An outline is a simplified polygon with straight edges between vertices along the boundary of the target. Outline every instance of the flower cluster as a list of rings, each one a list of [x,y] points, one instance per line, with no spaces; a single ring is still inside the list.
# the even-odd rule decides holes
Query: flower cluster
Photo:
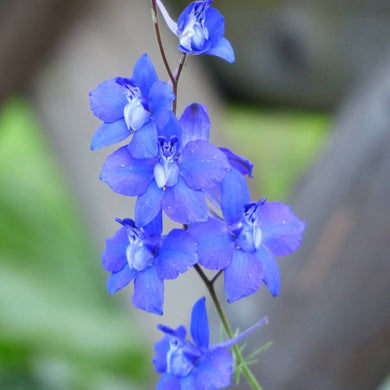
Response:
[[[108,291],[112,294],[134,281],[133,303],[137,308],[160,315],[164,312],[164,280],[174,279],[195,265],[224,273],[226,300],[233,302],[254,293],[264,283],[275,297],[279,293],[280,285],[279,269],[275,257],[287,255],[299,247],[305,224],[294,215],[288,206],[277,202],[251,201],[245,175],[252,178],[253,163],[225,148],[219,148],[209,143],[210,123],[207,108],[197,102],[189,105],[178,119],[173,103],[176,98],[172,85],[160,80],[148,55],[144,53],[136,63],[131,78],[119,77],[102,82],[90,94],[90,107],[95,116],[103,122],[91,140],[91,150],[102,148],[132,138],[108,157],[103,166],[100,177],[115,193],[136,198],[134,218],[116,219],[121,228],[108,240],[102,258],[104,269],[110,273],[107,284]],[[164,326],[159,327],[166,335],[156,346],[155,368],[163,374],[158,389],[218,389],[229,386],[233,363],[227,348],[239,339],[234,339],[227,343],[209,347],[208,324],[204,298],[195,304],[192,314],[191,332],[193,344],[185,339],[186,332],[182,326],[175,330]],[[212,54],[234,63],[234,53],[230,44],[224,37],[224,18],[216,9],[210,7],[212,0],[195,1],[184,10],[175,24],[160,1],[156,1],[169,26],[179,40],[179,50],[186,54]],[[164,234],[162,213],[182,226]]]

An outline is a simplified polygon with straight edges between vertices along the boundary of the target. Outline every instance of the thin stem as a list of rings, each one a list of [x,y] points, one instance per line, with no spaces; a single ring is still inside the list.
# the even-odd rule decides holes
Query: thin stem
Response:
[[[177,105],[177,101],[178,83],[183,69],[185,64],[185,62],[187,55],[186,53],[183,53],[180,59],[180,61],[177,69],[174,76],[173,91],[176,97],[173,103],[173,107],[172,111],[176,114]]]
[[[173,75],[171,70],[167,59],[166,56],[162,42],[159,26],[156,0],[151,0],[152,8],[152,17],[156,36],[159,48],[163,62],[168,74],[170,80],[173,86],[175,83],[175,78]]]
[[[173,103],[172,111],[176,115],[177,105],[177,95],[178,85],[179,79],[183,69],[187,55],[186,53],[182,54],[178,67],[174,75],[172,72],[167,59],[162,41],[161,36],[159,25],[157,6],[157,0],[151,0],[152,10],[152,17],[155,30],[155,34],[157,39],[158,45],[163,62],[168,74],[172,87],[174,93],[176,97]],[[165,8],[163,8],[163,12],[166,12]],[[159,4],[161,9],[161,2],[160,4]]]
[[[223,270],[219,270],[217,274],[211,279],[210,283],[212,284],[216,283],[215,282],[221,274],[222,274]]]
[[[224,328],[229,338],[233,338],[234,334],[225,313],[219,300],[216,293],[214,286],[215,277],[210,281],[197,263],[194,267],[205,284],[209,292],[221,321]],[[237,344],[233,345],[233,350],[244,375],[249,385],[251,386],[252,390],[262,390],[262,388],[249,368],[245,362],[240,350]]]

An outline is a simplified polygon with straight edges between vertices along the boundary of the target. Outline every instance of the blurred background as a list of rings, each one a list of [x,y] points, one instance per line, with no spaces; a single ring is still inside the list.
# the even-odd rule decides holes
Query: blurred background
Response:
[[[271,324],[252,335],[244,354],[272,340],[272,346],[261,353],[253,368],[261,384],[268,390],[385,390],[390,367],[390,1],[386,0],[215,0],[213,5],[225,15],[227,36],[236,51],[236,65],[228,64],[217,58],[191,57],[184,72],[178,94],[180,115],[186,105],[194,101],[208,105],[214,141],[255,162],[254,179],[250,183],[253,199],[264,197],[289,203],[300,218],[308,222],[302,247],[296,254],[280,261],[282,290],[275,300],[264,287],[248,299],[225,306],[234,326],[244,329],[267,314]],[[99,123],[89,110],[88,94],[100,81],[117,76],[130,76],[135,62],[146,50],[159,70],[160,79],[166,79],[154,38],[148,1],[102,0],[1,0],[0,9],[0,390],[93,390],[152,389],[158,379],[152,367],[153,344],[161,336],[154,326],[159,322],[174,326],[188,323],[192,304],[202,295],[207,295],[194,271],[166,284],[165,316],[161,318],[135,310],[131,304],[132,286],[111,297],[107,292],[100,257],[106,239],[116,231],[114,217],[131,217],[134,202],[111,192],[98,178],[104,159],[114,148],[91,152],[88,145]],[[163,37],[173,69],[179,57],[175,37],[162,25]],[[174,20],[189,2],[182,0],[165,1]],[[214,342],[218,341],[218,321],[210,305]],[[243,379],[236,388],[248,389]],[[218,286],[223,297],[221,279]]]

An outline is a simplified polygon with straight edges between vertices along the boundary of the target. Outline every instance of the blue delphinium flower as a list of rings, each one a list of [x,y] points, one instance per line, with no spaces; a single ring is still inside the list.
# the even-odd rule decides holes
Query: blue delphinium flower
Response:
[[[102,171],[101,180],[107,183],[115,192],[129,196],[138,196],[135,211],[135,220],[138,226],[145,226],[158,215],[161,209],[174,221],[184,224],[188,224],[195,221],[203,221],[207,219],[209,210],[203,190],[214,186],[222,181],[225,175],[230,169],[230,165],[226,156],[222,151],[208,142],[210,123],[205,107],[195,103],[186,108],[179,122],[173,114],[170,121],[164,128],[159,129],[158,136],[154,141],[150,140],[150,153],[147,158],[140,159],[134,157],[131,151],[126,147],[122,147],[107,158]]]
[[[229,41],[224,38],[224,18],[217,9],[210,7],[213,0],[196,1],[190,4],[182,13],[176,23],[170,18],[162,2],[158,0],[157,3],[166,21],[168,26],[174,34],[178,36],[179,42],[179,50],[185,53],[197,55],[200,54],[206,54],[218,56],[231,63],[235,62],[235,57],[233,49]]]
[[[266,323],[267,319],[264,319],[234,339],[214,345],[209,345],[209,328],[205,302],[205,298],[201,298],[194,306],[192,310],[190,331],[193,342],[187,340],[185,327],[181,326],[174,330],[166,326],[158,325],[160,330],[165,333],[164,337],[155,344],[155,354],[153,361],[156,371],[163,374],[157,386],[157,390],[216,390],[230,386],[233,364],[233,360],[227,348],[243,338],[250,332]]]
[[[134,289],[133,302],[135,306],[143,310],[161,315],[163,311],[164,293],[164,279],[175,279],[180,273],[184,273],[197,262],[196,244],[193,239],[187,232],[177,229],[172,230],[168,235],[161,237],[161,214],[152,223],[142,229],[137,227],[132,219],[116,219],[122,226],[106,243],[106,248],[102,256],[103,265],[105,270],[111,272],[107,282],[107,289],[112,294],[125,287],[134,279]]]
[[[135,132],[133,139],[134,142],[142,143],[144,137],[148,138],[150,132],[154,135],[156,125],[163,126],[168,121],[173,101],[175,97],[171,87],[166,83],[159,80],[154,67],[148,55],[144,53],[135,64],[131,79],[119,77],[107,80],[98,85],[96,89],[90,92],[90,107],[96,117],[104,122],[98,129],[91,142],[91,149],[98,149],[121,141]]]
[[[305,224],[296,217],[287,205],[277,202],[266,202],[265,198],[257,202],[250,202],[249,193],[244,176],[234,167],[225,177],[221,187],[221,207],[224,219],[210,218],[205,222],[191,224],[188,229],[198,243],[199,263],[209,269],[224,269],[225,290],[228,302],[232,302],[256,292],[264,281],[273,296],[278,295],[280,288],[280,278],[279,271],[275,256],[284,256],[296,250],[300,245]]]

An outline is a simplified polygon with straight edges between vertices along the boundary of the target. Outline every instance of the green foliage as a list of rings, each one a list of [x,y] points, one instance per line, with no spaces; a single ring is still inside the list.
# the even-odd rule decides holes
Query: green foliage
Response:
[[[256,364],[258,360],[256,358],[259,354],[265,351],[270,347],[271,347],[273,343],[272,341],[268,341],[268,342],[249,354],[248,356],[244,357],[244,362],[239,364],[239,362],[238,364],[235,358],[234,361],[234,372],[236,376],[236,384],[239,384],[242,371],[242,366],[245,365],[249,367],[250,366]],[[243,352],[246,346],[246,343],[245,343],[239,347],[241,354],[243,354]]]
[[[318,113],[274,110],[261,110],[254,108],[235,106],[228,111],[223,122],[223,130],[230,144],[235,145],[235,151],[255,163],[254,174],[256,178],[255,198],[266,197],[270,200],[283,201],[287,199],[297,180],[311,164],[325,139],[329,125],[328,115]]]
[[[76,204],[70,195],[50,148],[27,102],[22,100],[12,100],[3,106],[0,112],[0,301],[0,389],[108,389],[137,388],[134,384],[143,382],[151,370],[150,357],[144,350],[129,317],[105,291],[105,276],[100,264],[99,255],[92,247],[88,231],[78,216]]]

